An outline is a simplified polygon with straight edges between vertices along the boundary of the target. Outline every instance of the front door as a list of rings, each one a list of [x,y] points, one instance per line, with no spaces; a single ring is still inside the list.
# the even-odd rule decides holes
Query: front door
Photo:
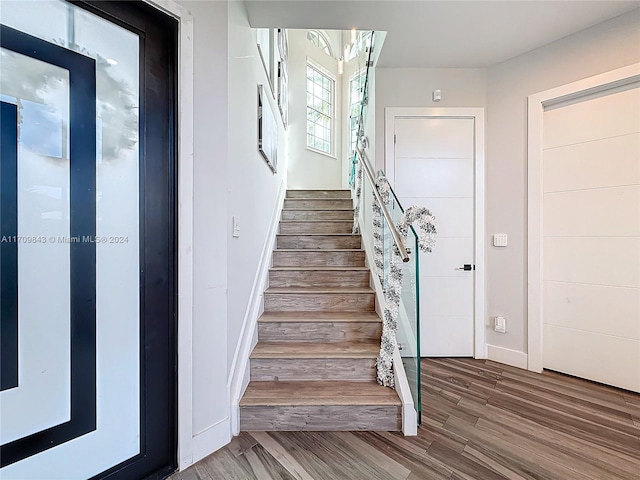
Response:
[[[474,257],[474,169],[475,161],[474,118],[434,117],[395,117],[395,149],[387,174],[402,206],[418,205],[426,207],[435,215],[437,224],[437,240],[432,253],[420,253],[420,328],[421,356],[474,356]]]
[[[0,308],[1,312],[0,479],[61,479],[114,478],[133,479],[164,476],[176,468],[175,231],[175,76],[177,23],[142,2],[68,2],[53,0],[33,2],[2,2],[0,41],[1,158],[0,171]]]

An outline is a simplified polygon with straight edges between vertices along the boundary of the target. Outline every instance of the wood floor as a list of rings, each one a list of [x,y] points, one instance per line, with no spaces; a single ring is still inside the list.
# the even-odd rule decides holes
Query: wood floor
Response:
[[[537,374],[487,361],[467,359],[429,359],[422,361],[423,422],[417,437],[403,437],[400,433],[368,432],[244,432],[229,445],[183,472],[173,476],[172,480],[236,480],[255,479],[354,480],[399,479],[418,480],[441,479],[461,480],[518,479],[590,480],[640,480],[640,395],[551,372]]]

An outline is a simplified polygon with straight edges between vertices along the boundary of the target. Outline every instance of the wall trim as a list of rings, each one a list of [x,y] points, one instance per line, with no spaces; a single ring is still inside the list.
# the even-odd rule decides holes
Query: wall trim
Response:
[[[491,345],[487,345],[487,359],[504,364],[523,369],[527,369],[528,361],[528,357],[526,353],[502,347]]]
[[[402,117],[472,118],[474,122],[475,144],[475,181],[474,185],[475,195],[475,238],[474,243],[476,271],[474,289],[474,357],[480,359],[487,358],[486,333],[486,325],[487,321],[485,291],[485,259],[486,255],[485,246],[485,108],[448,107],[438,108],[416,107],[385,107],[385,171],[392,187],[395,188],[394,147],[394,133],[395,117]]]
[[[193,295],[193,228],[194,140],[194,90],[193,86],[194,70],[193,16],[183,7],[172,0],[144,0],[152,6],[179,21],[178,57],[178,156],[177,160],[178,174],[178,386],[178,467],[180,471],[194,463],[194,450],[192,403],[193,390],[192,357]]]
[[[418,417],[408,381],[405,369],[398,366],[402,364],[402,358],[396,346],[393,356],[393,370],[395,378],[395,389],[402,403],[402,431],[405,436],[416,436],[418,428]]]
[[[527,293],[528,331],[528,369],[540,373],[543,369],[543,309],[542,266],[543,262],[542,239],[543,231],[542,202],[543,120],[545,106],[578,98],[627,84],[640,81],[640,62],[631,65],[534,94],[528,97],[528,202],[528,289]]]
[[[230,371],[230,375],[227,387],[230,393],[231,419],[231,432],[234,436],[240,434],[239,402],[250,380],[250,367],[249,356],[257,341],[257,320],[264,310],[264,291],[267,287],[269,268],[271,267],[272,255],[275,245],[281,212],[286,192],[286,179],[283,179],[280,185],[278,195],[270,219],[270,228],[265,239],[250,295],[250,300],[246,310],[239,338]]]
[[[193,448],[192,463],[195,463],[221,448],[229,443],[231,439],[230,430],[230,417],[225,418],[194,435],[192,440]]]

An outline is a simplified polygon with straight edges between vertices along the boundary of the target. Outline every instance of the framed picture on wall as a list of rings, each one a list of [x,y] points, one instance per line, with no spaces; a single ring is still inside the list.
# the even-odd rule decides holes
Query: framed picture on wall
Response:
[[[270,69],[272,55],[271,54],[272,46],[271,37],[271,30],[268,28],[258,28],[256,31],[256,38],[258,50],[269,82],[273,83],[271,72],[271,67]]]
[[[277,101],[279,110],[282,117],[284,127],[287,128],[288,120],[288,75],[286,67],[286,62],[280,61],[278,67],[278,90]]]
[[[278,128],[272,107],[263,85],[258,85],[258,150],[275,175],[277,171],[277,157],[278,135]]]

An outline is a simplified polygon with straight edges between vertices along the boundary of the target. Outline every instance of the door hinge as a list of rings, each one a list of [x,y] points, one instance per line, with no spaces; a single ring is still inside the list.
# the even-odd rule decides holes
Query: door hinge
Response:
[[[394,134],[394,144],[398,143],[397,142],[397,136],[398,135]]]

